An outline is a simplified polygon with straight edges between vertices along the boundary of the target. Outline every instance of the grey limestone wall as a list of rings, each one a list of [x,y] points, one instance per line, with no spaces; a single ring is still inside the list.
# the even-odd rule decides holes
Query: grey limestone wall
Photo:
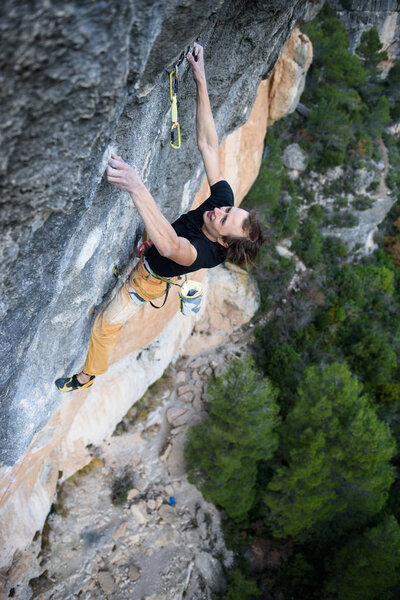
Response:
[[[378,31],[385,48],[388,52],[390,58],[398,60],[400,56],[400,2],[397,0],[332,0],[331,4],[335,9],[339,11],[340,16],[349,34],[350,40],[350,47],[353,52],[359,44],[360,39],[363,32],[375,27]]]
[[[60,402],[66,399],[54,388],[54,379],[82,368],[93,318],[106,301],[114,282],[111,271],[116,262],[127,271],[140,235],[140,222],[128,196],[106,184],[102,174],[111,146],[138,169],[168,220],[173,219],[190,206],[204,176],[195,140],[195,88],[186,60],[180,67],[179,112],[183,144],[178,152],[169,147],[170,106],[168,92],[168,71],[196,39],[204,45],[212,107],[221,139],[248,119],[260,80],[268,76],[295,23],[311,16],[322,4],[305,0],[35,0],[3,0],[0,7],[1,70],[0,109],[1,244],[0,351],[1,414],[0,455],[3,464],[13,464],[22,454],[37,430],[45,425]]]

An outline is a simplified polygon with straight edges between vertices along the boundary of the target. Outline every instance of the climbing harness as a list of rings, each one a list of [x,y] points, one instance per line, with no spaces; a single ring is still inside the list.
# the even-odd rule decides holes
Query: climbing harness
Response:
[[[178,66],[176,65],[174,70],[169,73],[169,88],[171,107],[171,117],[172,123],[170,131],[170,146],[175,149],[179,149],[181,146],[181,141],[180,126],[178,120],[177,100],[178,84]],[[175,143],[175,130],[177,135],[177,143]]]
[[[156,274],[152,271],[145,257],[143,257],[143,264],[150,276],[167,283],[166,295],[163,303],[160,307],[156,306],[151,302],[149,303],[155,308],[159,308],[163,307],[166,301],[169,291],[171,285],[174,285],[180,288],[178,293],[180,298],[180,309],[182,314],[186,316],[190,316],[198,313],[199,312],[203,295],[203,286],[198,282],[188,279],[186,274],[184,275],[185,280],[182,284],[175,282],[170,278],[163,277]]]
[[[178,283],[169,278],[160,276],[154,273],[150,267],[144,255],[146,249],[153,245],[151,241],[145,240],[146,235],[144,231],[142,243],[139,246],[137,253],[139,260],[139,265],[135,266],[125,280],[121,277],[118,267],[115,265],[113,269],[113,275],[123,284],[128,283],[131,275],[136,268],[144,279],[148,279],[152,277],[167,284],[164,300],[161,306],[157,306],[150,301],[151,306],[157,309],[162,308],[166,303],[171,285],[179,286],[180,309],[182,314],[186,316],[196,315],[199,312],[203,295],[203,288],[201,284],[193,280],[188,280],[186,273],[184,283]],[[128,292],[131,294],[136,292]]]

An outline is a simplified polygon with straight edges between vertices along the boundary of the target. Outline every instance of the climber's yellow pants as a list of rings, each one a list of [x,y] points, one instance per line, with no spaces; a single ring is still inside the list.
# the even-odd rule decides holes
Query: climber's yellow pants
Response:
[[[142,305],[134,301],[128,291],[134,291],[144,301],[149,301],[161,297],[165,294],[167,286],[166,282],[157,279],[149,274],[143,263],[139,262],[131,274],[129,282],[122,285],[115,296],[108,305],[97,317],[92,328],[89,349],[83,370],[87,375],[98,375],[107,371],[110,353],[123,326],[129,319],[141,309]]]

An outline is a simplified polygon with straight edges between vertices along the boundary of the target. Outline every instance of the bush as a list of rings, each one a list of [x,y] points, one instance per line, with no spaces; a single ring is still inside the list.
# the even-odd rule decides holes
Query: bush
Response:
[[[370,209],[374,202],[374,200],[368,196],[364,195],[360,195],[355,198],[355,199],[352,204],[353,207],[357,210],[362,211]]]
[[[314,266],[320,262],[320,258],[322,246],[322,239],[317,223],[313,220],[310,219],[303,222],[300,227],[297,235],[293,240],[293,244],[292,246],[295,253],[303,260],[307,267],[311,267]]]
[[[340,228],[349,228],[357,226],[359,222],[358,216],[348,211],[343,211],[345,212],[340,212],[333,215],[329,221],[329,224],[335,227]]]

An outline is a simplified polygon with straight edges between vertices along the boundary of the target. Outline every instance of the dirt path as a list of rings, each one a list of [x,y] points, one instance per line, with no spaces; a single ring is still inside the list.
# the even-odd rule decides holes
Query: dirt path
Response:
[[[381,173],[379,186],[378,188],[377,197],[382,197],[386,198],[390,195],[390,191],[386,184],[386,178],[390,167],[389,156],[388,151],[381,137],[380,142],[380,148],[382,155],[385,167]]]

